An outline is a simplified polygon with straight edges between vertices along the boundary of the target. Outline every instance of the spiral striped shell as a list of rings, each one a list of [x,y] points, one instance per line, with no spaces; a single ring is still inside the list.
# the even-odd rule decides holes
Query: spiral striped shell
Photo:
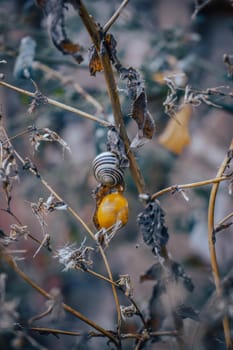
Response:
[[[123,171],[120,169],[119,164],[119,160],[117,156],[112,152],[103,152],[96,157],[93,162],[93,169],[94,175],[97,181],[104,185],[112,187],[123,184],[124,180],[124,176]]]

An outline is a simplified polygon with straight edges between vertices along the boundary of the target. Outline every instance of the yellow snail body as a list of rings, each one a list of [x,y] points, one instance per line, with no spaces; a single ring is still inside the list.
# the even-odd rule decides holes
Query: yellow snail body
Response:
[[[103,198],[97,210],[96,217],[100,228],[103,228],[107,229],[114,226],[115,224],[119,222],[122,228],[127,222],[128,220],[128,202],[126,198],[120,193],[119,192],[115,192],[107,195]]]
[[[93,169],[94,175],[97,181],[103,185],[111,187],[115,187],[124,183],[124,175],[122,170],[120,169],[118,156],[112,152],[107,151],[100,154],[94,159],[93,164]]]

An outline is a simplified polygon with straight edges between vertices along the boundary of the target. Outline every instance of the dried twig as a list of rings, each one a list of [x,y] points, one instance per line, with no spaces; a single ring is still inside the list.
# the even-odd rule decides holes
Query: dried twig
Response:
[[[210,253],[210,257],[213,275],[215,283],[217,295],[221,297],[222,293],[221,281],[219,273],[219,269],[215,247],[215,243],[214,228],[215,230],[214,218],[215,204],[218,190],[219,186],[219,182],[214,184],[213,184],[211,192],[209,201],[208,218],[208,240]],[[223,325],[226,345],[227,349],[232,349],[232,341],[231,337],[230,324],[229,320],[226,315],[223,320]],[[217,173],[216,178],[221,177],[230,161],[229,153],[224,159]],[[228,150],[232,151],[233,147],[233,139]]]

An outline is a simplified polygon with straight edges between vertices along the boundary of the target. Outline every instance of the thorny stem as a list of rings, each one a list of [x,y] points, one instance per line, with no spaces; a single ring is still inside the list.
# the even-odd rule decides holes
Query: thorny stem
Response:
[[[179,191],[179,189],[185,189],[199,187],[215,183],[219,184],[218,183],[225,180],[229,180],[229,176],[222,176],[211,179],[194,183],[185,184],[177,185],[170,186],[159,191],[155,193],[151,196],[151,199],[154,200],[160,196],[165,194],[169,192]]]
[[[11,256],[7,255],[3,253],[2,255],[4,259],[19,276],[32,287],[47,299],[53,299],[53,296],[51,295],[38,285],[26,274],[21,270]],[[63,309],[72,314],[81,320],[107,337],[112,341],[113,341],[116,346],[118,345],[117,341],[111,332],[108,331],[101,327],[97,324],[79,312],[68,305],[64,303],[62,303],[62,305]]]
[[[215,246],[214,231],[215,228],[214,219],[215,206],[216,198],[219,186],[219,182],[212,185],[212,189],[210,195],[208,213],[208,240],[210,253],[210,257],[213,275],[216,288],[217,295],[220,296],[222,295],[222,289],[220,276],[219,271]],[[223,326],[226,346],[228,350],[232,349],[232,341],[231,337],[230,324],[229,320],[226,315],[223,320]],[[230,160],[229,156],[226,156],[223,161],[217,173],[216,178],[221,177],[225,170]],[[233,139],[230,145],[229,151],[233,149]]]
[[[107,127],[112,125],[108,122],[92,115],[79,109],[70,106],[50,98],[47,98],[47,103],[56,107],[66,110],[75,114],[83,117],[90,120],[97,122],[102,125]],[[11,89],[17,92],[31,97],[36,98],[36,94],[27,90],[23,89],[20,88],[0,80],[0,85]]]

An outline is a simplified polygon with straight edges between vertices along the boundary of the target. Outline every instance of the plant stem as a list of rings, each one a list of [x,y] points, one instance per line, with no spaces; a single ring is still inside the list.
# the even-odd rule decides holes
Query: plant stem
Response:
[[[115,282],[96,272],[92,270],[88,269],[85,271],[96,277],[109,283],[113,285],[117,288],[124,292],[122,288]],[[146,330],[148,327],[146,321],[139,308],[133,298],[129,296],[126,296],[129,300],[135,307],[137,312],[137,314],[140,318]]]
[[[216,252],[214,238],[214,217],[216,198],[219,186],[219,182],[213,184],[212,189],[210,195],[208,213],[208,240],[209,246],[210,256],[212,271],[216,288],[217,295],[221,297],[222,295],[222,289],[221,282],[220,278]],[[232,341],[231,337],[230,324],[229,320],[226,315],[223,320],[223,326],[226,345],[228,350],[232,349]],[[229,156],[226,156],[223,161],[217,173],[216,178],[221,177],[230,161]],[[233,150],[233,139],[230,145],[229,150]]]
[[[53,296],[51,295],[38,285],[26,274],[21,270],[11,256],[7,255],[3,253],[2,255],[4,259],[11,268],[26,282],[38,292],[46,298],[52,300]],[[116,338],[114,337],[112,333],[106,330],[79,312],[68,305],[64,303],[62,303],[62,305],[63,309],[72,314],[87,324],[101,333],[115,343],[116,347],[118,344]]]
[[[108,127],[112,124],[108,122],[92,115],[88,113],[78,109],[62,103],[50,98],[47,98],[47,103],[56,107],[63,109],[90,120],[97,122],[102,125]],[[28,91],[15,86],[0,80],[0,85],[4,86],[17,92],[31,97],[36,98],[36,94],[33,92]]]
[[[104,32],[106,33],[117,19],[124,8],[127,4],[128,4],[129,0],[124,0],[116,11],[113,15],[104,26],[103,29]]]
[[[130,143],[125,127],[122,114],[119,97],[110,59],[108,54],[105,49],[103,53],[100,53],[100,49],[101,41],[99,30],[83,4],[81,0],[78,3],[78,7],[80,16],[95,46],[96,50],[99,54],[100,59],[103,67],[106,84],[109,97],[111,102],[115,123],[116,126],[119,130],[120,135],[124,143],[126,152],[129,159],[130,165],[130,169],[136,186],[139,193],[146,193],[145,183],[141,172],[137,164],[136,160],[132,151],[130,148]]]
[[[185,184],[177,185],[170,186],[159,191],[155,193],[151,196],[151,199],[154,200],[160,196],[166,194],[166,193],[175,191],[181,189],[185,189],[199,187],[215,183],[217,183],[217,184],[222,181],[228,180],[230,179],[229,176],[220,176],[215,178],[207,180],[194,183]]]
[[[42,71],[46,73],[46,77],[47,79],[54,78],[58,79],[63,85],[72,84],[74,88],[79,94],[83,96],[85,100],[94,106],[99,113],[103,114],[104,112],[103,106],[94,98],[83,89],[78,83],[74,81],[74,77],[70,76],[65,76],[58,71],[49,67],[46,65],[40,62],[36,61],[33,62],[33,67]]]

